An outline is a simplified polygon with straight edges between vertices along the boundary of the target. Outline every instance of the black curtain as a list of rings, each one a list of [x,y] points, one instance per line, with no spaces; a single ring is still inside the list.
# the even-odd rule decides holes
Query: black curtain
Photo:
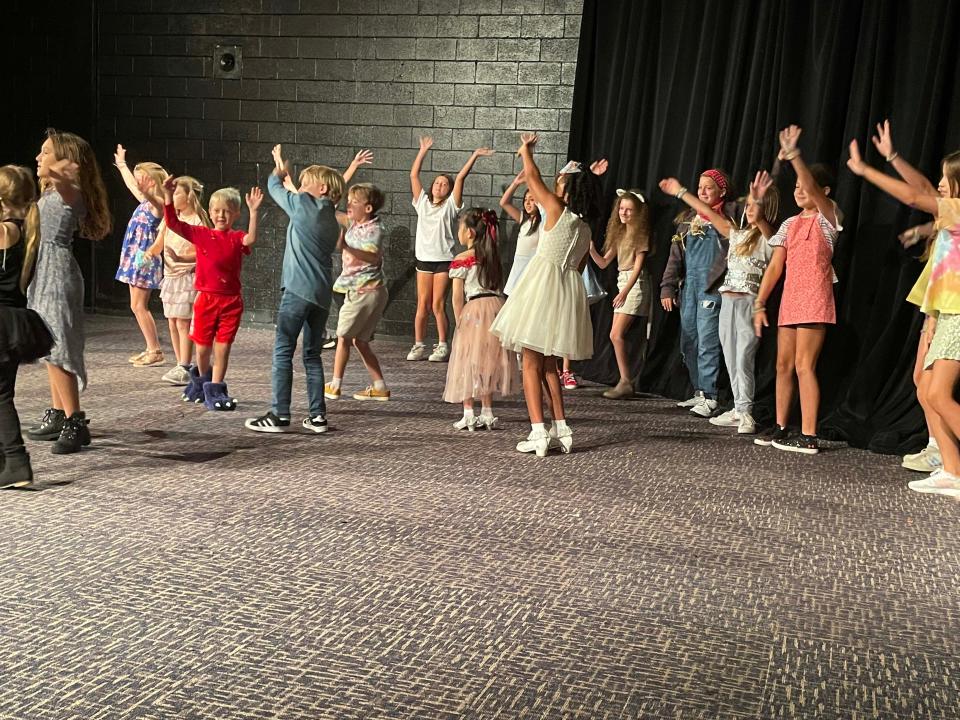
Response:
[[[656,189],[658,179],[672,175],[693,188],[702,169],[720,166],[732,175],[736,192],[744,192],[757,169],[771,169],[777,151],[776,131],[793,122],[803,128],[800,146],[808,162],[826,162],[838,174],[833,194],[844,214],[844,228],[834,252],[838,322],[828,333],[818,370],[822,393],[820,434],[881,452],[902,452],[915,448],[927,434],[911,378],[922,317],[904,300],[922,265],[899,248],[897,233],[929,218],[905,208],[859,180],[845,166],[849,139],[857,138],[873,166],[886,165],[868,140],[876,122],[890,117],[895,148],[937,184],[942,156],[960,146],[960,49],[954,29],[960,27],[960,2],[947,0],[907,3],[890,0],[751,0],[742,2],[687,0],[585,0],[570,137],[572,158],[610,157],[611,168],[603,182],[611,198],[615,187],[639,186],[646,191],[653,215],[655,254],[650,261],[656,296],[679,204]],[[636,382],[638,390],[679,398],[692,392],[678,350],[679,313],[664,313],[655,299],[650,342]],[[611,383],[617,375],[609,345],[610,309],[607,301],[594,309],[595,357],[577,368],[588,379]],[[757,418],[772,421],[776,329],[765,334],[757,360]],[[791,196],[795,175],[786,167],[779,176],[782,217],[798,213]],[[614,277],[608,270],[605,280],[614,290]],[[634,327],[634,342],[639,345],[640,327]]]

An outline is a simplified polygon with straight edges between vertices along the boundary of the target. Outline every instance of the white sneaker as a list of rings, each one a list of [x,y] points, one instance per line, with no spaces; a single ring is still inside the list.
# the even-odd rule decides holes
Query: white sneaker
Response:
[[[443,362],[448,360],[449,354],[449,347],[447,343],[439,343],[434,346],[433,352],[428,356],[428,361],[433,362]]]
[[[697,404],[691,408],[690,413],[705,418],[709,418],[718,407],[718,402],[713,399],[708,399],[704,396],[700,395]]]
[[[428,351],[426,345],[423,343],[415,343],[405,358],[409,361],[425,360],[428,356]]]
[[[461,419],[453,424],[454,429],[459,430],[467,429],[470,433],[474,431],[478,423],[477,422],[478,419],[474,416],[468,417],[464,415]]]
[[[702,392],[697,391],[693,397],[687,400],[681,401],[676,403],[676,406],[682,408],[690,408],[694,407],[702,396]]]
[[[905,455],[902,462],[902,467],[910,470],[929,473],[942,467],[942,459],[938,448],[928,446],[918,453]]]
[[[744,413],[740,417],[737,433],[740,434],[756,434],[756,423],[753,417],[748,413]]]
[[[738,427],[740,424],[740,417],[735,408],[734,408],[718,416],[709,418],[709,422],[714,425],[722,427]]]
[[[185,386],[189,384],[191,378],[188,370],[181,365],[177,365],[162,376],[161,380],[176,386]]]
[[[516,445],[516,450],[523,453],[535,452],[538,457],[545,457],[549,449],[551,441],[550,433],[545,430],[531,430],[526,440],[521,441]]]
[[[912,490],[922,493],[939,494],[954,497],[960,497],[960,477],[942,470],[932,473],[926,478],[909,482],[908,487]]]

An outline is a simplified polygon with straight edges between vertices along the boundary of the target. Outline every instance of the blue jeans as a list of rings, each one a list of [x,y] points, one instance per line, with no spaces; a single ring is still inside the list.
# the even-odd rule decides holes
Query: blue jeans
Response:
[[[321,355],[325,326],[329,311],[295,295],[285,291],[282,295],[276,319],[276,332],[272,368],[273,412],[280,417],[289,417],[292,386],[292,360],[301,330],[303,334],[303,361],[305,370],[310,417],[326,414],[324,394],[325,379]]]
[[[702,391],[708,399],[717,399],[717,383],[722,357],[720,342],[719,323],[721,300],[719,294],[701,292],[689,282],[681,290],[680,314],[681,318],[681,336],[680,349],[695,390]]]

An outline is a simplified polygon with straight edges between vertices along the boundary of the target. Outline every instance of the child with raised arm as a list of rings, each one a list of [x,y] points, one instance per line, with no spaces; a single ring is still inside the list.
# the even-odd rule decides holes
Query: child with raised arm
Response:
[[[344,190],[343,176],[332,168],[322,165],[310,165],[300,172],[298,190],[292,191],[284,186],[289,173],[279,144],[272,151],[275,167],[268,180],[268,190],[272,198],[289,217],[281,281],[281,297],[277,313],[272,370],[272,401],[270,411],[260,417],[247,419],[245,428],[258,432],[282,433],[289,428],[292,385],[292,360],[300,334],[303,333],[303,357],[310,414],[302,421],[302,427],[317,434],[328,430],[324,394],[324,370],[321,355],[325,327],[332,296],[332,255],[341,234],[335,208]]]
[[[512,200],[517,188],[524,184],[524,176],[522,170],[505,190],[499,202],[500,207],[520,226],[519,228],[514,258],[503,292],[508,296],[512,293],[531,258],[535,255],[540,237],[541,214],[532,193],[528,190],[524,192],[521,208],[514,207]]]
[[[773,251],[754,303],[754,326],[757,336],[769,324],[764,304],[782,275],[786,272],[780,308],[777,337],[776,396],[776,426],[755,440],[755,444],[805,454],[815,454],[820,450],[816,432],[820,397],[816,366],[828,325],[837,322],[833,289],[836,278],[832,265],[833,248],[841,229],[838,205],[829,197],[833,180],[826,168],[816,165],[807,167],[797,146],[802,130],[792,125],[780,132],[780,158],[791,163],[798,176],[793,198],[802,212],[784,221],[769,243]],[[786,429],[795,390],[795,381],[799,386],[801,413],[801,434],[791,437]]]
[[[676,216],[677,231],[673,237],[668,260],[662,276],[660,294],[662,307],[669,312],[678,306],[680,311],[680,351],[695,392],[692,398],[677,403],[678,407],[689,408],[692,415],[708,418],[717,410],[717,385],[722,358],[719,334],[719,315],[722,301],[718,289],[726,269],[727,240],[708,217],[691,208]],[[728,223],[734,211],[733,204],[727,202],[730,180],[722,170],[715,168],[704,171],[699,178],[696,196],[699,201],[711,208]],[[686,187],[670,184],[676,198],[683,201],[689,192]]]
[[[340,399],[343,374],[349,358],[351,345],[357,349],[372,381],[364,390],[353,395],[356,400],[389,401],[390,391],[385,384],[380,364],[370,344],[388,301],[388,294],[383,271],[383,227],[378,214],[384,203],[384,194],[375,186],[368,183],[352,185],[348,192],[346,214],[350,224],[336,247],[342,251],[342,272],[334,284],[333,291],[345,295],[338,317],[337,331],[338,341],[334,364],[333,379],[324,388],[325,398],[333,400]]]
[[[126,149],[119,143],[114,154],[115,163],[127,188],[139,203],[133,212],[127,226],[123,241],[120,260],[115,279],[129,286],[130,306],[146,344],[146,349],[130,357],[128,362],[138,367],[149,367],[163,364],[164,358],[159,342],[155,321],[149,309],[149,302],[152,291],[160,287],[163,276],[163,264],[160,258],[145,254],[156,240],[158,228],[163,216],[163,203],[162,186],[168,174],[159,164],[151,162],[141,162],[131,171],[126,162]]]
[[[427,359],[434,362],[445,362],[449,356],[447,319],[445,305],[449,282],[448,271],[452,260],[458,214],[463,208],[463,185],[478,158],[492,155],[494,151],[488,148],[479,148],[473,152],[455,178],[442,174],[435,176],[428,193],[420,181],[420,173],[425,157],[434,143],[431,137],[420,137],[419,150],[410,171],[410,180],[414,206],[418,217],[415,246],[417,289],[417,308],[415,318],[415,343],[406,358],[412,361]],[[428,352],[425,342],[428,316],[432,310],[436,322],[439,341],[432,353]]]
[[[941,170],[942,176],[935,191],[930,182],[903,160],[894,167],[908,182],[895,179],[871,167],[862,160],[856,140],[851,140],[847,166],[856,174],[907,205],[935,216],[936,240],[928,263],[907,300],[920,304],[921,312],[927,316],[920,346],[922,352],[926,340],[929,344],[922,360],[923,370],[917,388],[925,411],[929,408],[928,420],[938,441],[944,467],[926,478],[910,482],[908,486],[915,491],[960,497],[960,404],[953,398],[960,373],[960,244],[960,151],[948,154],[942,161]],[[892,163],[898,156],[891,148],[887,160]]]
[[[567,424],[557,364],[559,358],[588,359],[593,353],[592,326],[580,269],[591,242],[590,223],[599,217],[599,182],[593,173],[581,170],[562,175],[553,192],[544,184],[532,153],[538,137],[531,133],[523,133],[518,153],[523,160],[526,182],[536,201],[543,209],[543,225],[538,250],[490,328],[505,349],[522,353],[524,392],[531,424],[530,435],[516,446],[519,452],[534,452],[540,457],[545,456],[552,444],[568,454],[573,444],[572,431]],[[543,401],[543,384],[547,385],[554,420],[549,432],[544,424]]]
[[[36,188],[31,171],[24,167],[8,165],[0,168],[0,288],[0,488],[28,486],[33,480],[32,467],[22,439],[20,421],[14,402],[17,373],[21,364],[32,362],[49,353],[53,339],[42,319],[35,311],[27,309],[25,290],[31,280],[39,241],[40,219],[36,201]]]
[[[600,269],[604,269],[616,260],[618,272],[617,284],[619,293],[612,300],[614,312],[610,334],[620,377],[616,386],[605,391],[602,396],[611,399],[630,398],[634,392],[626,343],[626,334],[636,317],[640,317],[645,327],[650,305],[650,276],[644,262],[651,251],[650,236],[649,209],[640,190],[619,190],[608,223],[602,252],[598,252],[591,242],[590,256]]]
[[[186,386],[190,381],[190,370],[193,354],[193,344],[190,338],[190,325],[193,315],[193,306],[197,293],[195,286],[196,272],[196,251],[193,245],[167,227],[165,221],[161,221],[154,244],[144,253],[151,258],[162,257],[164,271],[160,294],[177,365],[162,376],[162,380],[176,386]],[[187,176],[179,176],[176,180],[176,187],[173,194],[173,205],[180,219],[190,225],[202,225],[209,228],[212,224],[202,204],[203,186],[197,179]]]
[[[454,340],[443,397],[446,402],[463,404],[463,417],[453,425],[455,429],[472,431],[479,427],[492,431],[499,421],[493,414],[493,398],[515,394],[521,385],[516,354],[503,348],[499,340],[489,328],[504,304],[501,292],[503,277],[497,245],[497,217],[495,211],[472,207],[461,215],[457,239],[468,249],[456,257],[451,265],[450,276],[453,280],[453,304],[457,330]],[[481,415],[475,417],[474,399],[481,400]]]
[[[777,219],[779,195],[769,174],[764,171],[758,173],[751,184],[744,213],[745,222],[741,228],[690,193],[683,194],[682,200],[709,219],[720,234],[729,240],[726,262],[726,274],[718,290],[722,299],[719,320],[719,336],[735,402],[734,408],[708,420],[712,424],[725,427],[737,427],[739,434],[752,434],[756,432],[756,424],[752,415],[755,384],[755,357],[759,342],[753,327],[753,301],[772,253],[767,240],[774,235],[772,225]],[[675,179],[661,181],[661,187],[667,194],[676,194],[681,186]]]
[[[214,228],[190,225],[179,218],[172,201],[177,178],[170,176],[163,185],[165,198],[164,219],[168,228],[195,246],[197,251],[196,276],[196,297],[190,336],[196,347],[197,367],[190,370],[191,380],[183,396],[184,401],[202,402],[208,410],[227,411],[236,409],[236,401],[229,396],[225,378],[231,348],[238,331],[244,307],[240,276],[243,256],[250,254],[250,246],[256,242],[258,211],[264,195],[254,186],[246,196],[246,203],[249,210],[249,223],[247,232],[232,229],[241,212],[239,191],[233,188],[224,188],[212,193],[208,212]]]
[[[87,381],[84,358],[85,336],[83,326],[84,281],[72,247],[75,232],[91,240],[100,240],[108,235],[112,225],[107,196],[98,164],[90,145],[76,134],[50,130],[37,158],[41,195],[38,203],[41,227],[35,275],[28,289],[28,306],[41,316],[53,335],[54,345],[49,355],[44,358],[50,382],[52,404],[38,424],[27,430],[31,440],[55,440],[52,450],[55,454],[75,453],[91,442],[87,420],[80,406],[79,393],[85,388]]]

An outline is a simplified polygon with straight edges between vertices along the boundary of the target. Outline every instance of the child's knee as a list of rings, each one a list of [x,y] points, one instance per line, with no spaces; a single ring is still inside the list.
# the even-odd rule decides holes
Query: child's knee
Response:
[[[434,297],[431,304],[433,313],[437,315],[444,313],[445,309],[445,304],[443,296],[438,298]]]

